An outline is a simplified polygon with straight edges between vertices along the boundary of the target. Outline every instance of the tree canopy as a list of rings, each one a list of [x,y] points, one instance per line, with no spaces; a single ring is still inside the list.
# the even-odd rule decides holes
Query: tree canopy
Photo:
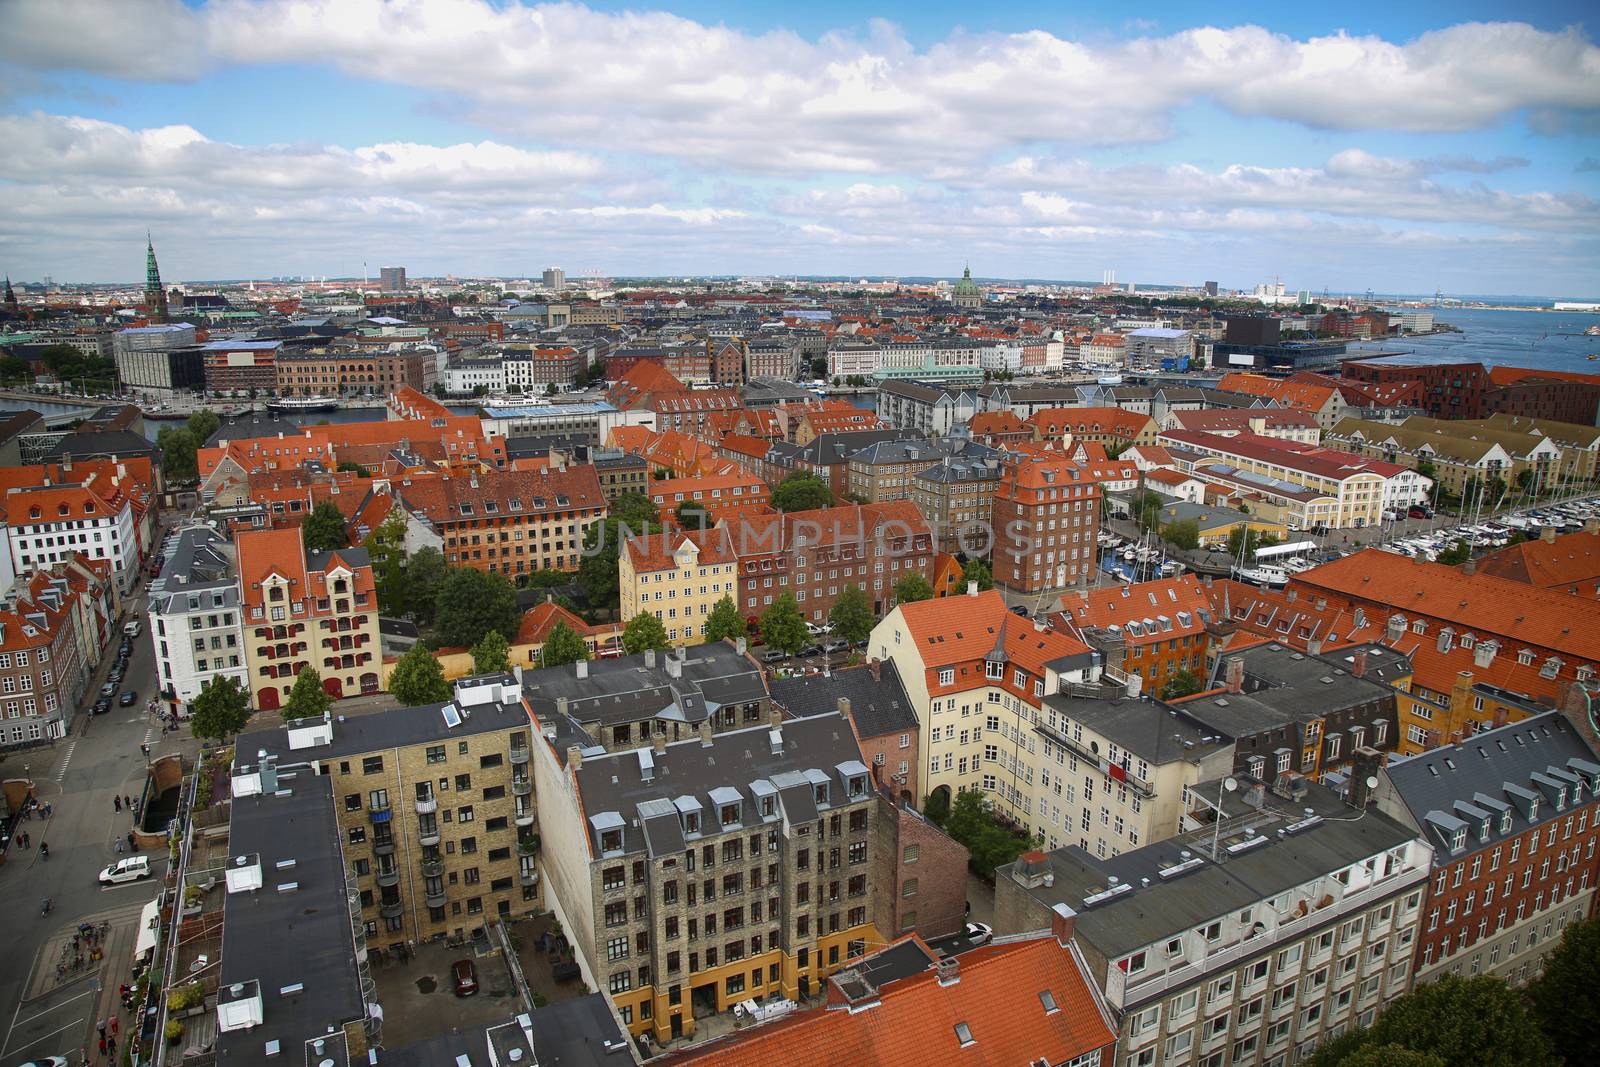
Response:
[[[406,609],[406,583],[404,547],[405,519],[397,509],[392,513],[370,533],[364,542],[372,567],[380,612],[392,616],[402,614]]]
[[[186,422],[185,427],[194,438],[197,447],[203,447],[213,434],[220,428],[221,422],[220,418],[215,412],[208,408],[203,408],[192,412]]]
[[[896,602],[902,604],[927,600],[933,598],[933,591],[931,585],[921,574],[913,572],[904,576],[893,585],[893,592]]]
[[[489,573],[472,568],[455,568],[448,572],[437,590],[435,628],[442,646],[473,648],[488,632],[517,633],[521,620],[514,585],[502,575]]]
[[[1467,978],[1447,973],[1392,1002],[1369,1028],[1356,1030],[1324,1044],[1310,1061],[1313,1067],[1343,1067],[1355,1055],[1377,1047],[1393,1045],[1436,1058],[1441,1067],[1554,1067],[1557,1062],[1550,1042],[1524,1006],[1521,995],[1498,976],[1484,975]]]
[[[540,660],[542,666],[549,667],[586,660],[590,659],[587,647],[581,636],[563,621],[558,621],[547,636],[542,648]]]
[[[1247,564],[1252,554],[1259,548],[1268,547],[1277,543],[1277,539],[1269,535],[1262,534],[1245,524],[1236,526],[1230,531],[1227,550],[1230,558],[1239,559],[1242,554]]]
[[[488,630],[470,650],[474,665],[473,672],[478,675],[509,672],[511,668],[509,657],[509,645],[505,636],[499,630]]]
[[[1200,543],[1198,523],[1193,520],[1181,520],[1165,525],[1160,532],[1164,540],[1179,549],[1190,550],[1196,549]]]
[[[1159,494],[1148,490],[1142,490],[1131,496],[1129,504],[1129,515],[1138,525],[1141,530],[1151,530],[1160,524],[1160,512],[1166,501]]]
[[[724,595],[714,606],[708,618],[706,626],[705,642],[710,643],[730,638],[743,637],[747,635],[748,623],[730,596]]]
[[[690,499],[683,502],[678,506],[674,514],[677,524],[687,530],[694,530],[710,528],[714,524],[707,509],[698,501]]]
[[[1543,973],[1527,990],[1530,1012],[1553,1044],[1555,1053],[1569,1065],[1582,1064],[1592,1053],[1594,1035],[1600,1032],[1600,920],[1588,919],[1567,925],[1560,944],[1546,956]]]
[[[431,624],[437,616],[438,593],[449,571],[441,551],[430,546],[422,548],[411,554],[404,567],[402,584],[404,610],[414,615],[424,624]]]
[[[642,536],[658,533],[662,530],[654,505],[642,494],[632,492],[622,494],[612,503],[609,514],[602,520],[591,525],[585,533],[584,548],[577,575],[591,606],[599,609],[616,606],[619,601],[618,582],[622,539],[627,535]]]
[[[964,565],[962,571],[963,592],[966,585],[975,582],[980,591],[991,589],[994,585],[991,569],[985,561],[979,558],[973,558]]]
[[[637,654],[651,649],[663,650],[669,647],[669,641],[663,623],[650,612],[640,612],[625,625],[622,637],[624,651],[628,654]]]
[[[783,592],[760,616],[759,625],[763,640],[768,646],[792,655],[811,643],[811,637],[794,596],[788,592]]]
[[[814,474],[804,471],[795,471],[783,479],[771,493],[771,504],[774,509],[784,513],[827,508],[833,504],[832,494],[826,482]]]
[[[326,690],[319,672],[314,667],[308,666],[302,669],[297,677],[281,713],[286,720],[294,720],[320,717],[327,712],[332,703],[332,698]]]
[[[833,632],[836,636],[853,644],[866,640],[873,627],[875,620],[869,598],[861,586],[847,583],[841,591],[829,613],[829,621]]]
[[[242,730],[248,721],[250,714],[248,693],[233,678],[217,676],[208,681],[190,705],[190,727],[194,737],[221,742]]]
[[[346,547],[348,543],[345,519],[335,504],[330,501],[321,501],[302,520],[303,538],[307,551],[326,551]]]
[[[403,706],[417,706],[448,701],[452,691],[439,663],[420,642],[411,648],[395,666],[389,681],[390,692]]]
[[[659,528],[659,513],[653,502],[645,495],[636,491],[630,491],[619,495],[608,508],[608,517],[615,519],[626,525],[635,533],[642,533],[648,528]]]
[[[1195,673],[1185,669],[1178,672],[1167,682],[1160,692],[1161,700],[1173,700],[1201,692],[1204,687],[1204,680]]]
[[[975,874],[992,880],[996,868],[1015,861],[1023,852],[1042,843],[1042,838],[1029,837],[1001,824],[995,817],[981,790],[969,790],[957,795],[944,824],[945,831],[969,850],[969,865]]]
[[[197,443],[192,433],[185,427],[164,426],[159,430],[155,444],[160,451],[163,475],[168,485],[187,486],[198,481],[197,458]]]

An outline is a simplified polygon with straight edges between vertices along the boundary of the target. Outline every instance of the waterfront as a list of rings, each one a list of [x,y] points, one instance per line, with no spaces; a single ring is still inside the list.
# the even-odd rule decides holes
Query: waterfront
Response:
[[[356,408],[343,408],[329,412],[316,412],[293,414],[280,414],[261,411],[256,413],[259,417],[299,426],[312,426],[323,422],[344,423],[382,421],[388,417],[384,407],[360,407]],[[0,396],[0,412],[32,409],[47,417],[77,413],[86,414],[94,407],[93,403],[83,405],[56,403],[44,400],[23,399],[15,395]],[[183,421],[162,421],[147,418],[144,422],[144,436],[153,442],[162,428],[183,426]],[[456,414],[470,415],[479,411],[475,405],[449,405],[449,410]]]
[[[1365,351],[1412,352],[1477,361],[1492,365],[1545,368],[1557,371],[1600,374],[1600,361],[1588,362],[1589,354],[1600,354],[1600,336],[1585,336],[1586,328],[1600,323],[1600,314],[1535,310],[1440,308],[1435,311],[1436,321],[1459,328],[1462,332],[1442,333],[1419,337],[1391,338],[1349,346],[1352,355]]]

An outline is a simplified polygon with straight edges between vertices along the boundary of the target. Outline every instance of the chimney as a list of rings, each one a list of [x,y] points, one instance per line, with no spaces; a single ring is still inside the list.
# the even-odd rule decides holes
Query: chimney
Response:
[[[1367,657],[1367,650],[1364,648],[1356,650],[1353,654],[1351,672],[1354,677],[1364,677],[1366,671]]]
[[[958,983],[960,966],[958,957],[950,956],[938,960],[936,967],[936,976],[939,986],[948,986]]]
[[[644,667],[653,669],[656,665],[656,653],[654,649],[647,649],[644,653]]]
[[[783,722],[783,709],[774,703],[769,710],[769,726],[775,729],[781,727]]]
[[[576,676],[579,680],[587,679],[589,672],[589,662],[583,658],[575,662]]]
[[[1247,789],[1244,796],[1244,802],[1249,806],[1259,810],[1263,808],[1265,801],[1266,786],[1264,782],[1256,782]]]
[[[1461,565],[1461,572],[1465,575],[1470,576],[1476,574],[1476,559],[1470,558]]]
[[[570,745],[567,750],[567,765],[569,769],[576,770],[580,768],[583,760],[581,748],[577,745]]]
[[[1025,888],[1034,888],[1043,884],[1044,876],[1049,868],[1048,859],[1045,853],[1038,851],[1030,851],[1022,854],[1013,869],[1013,879]]]
[[[652,744],[655,754],[660,755],[665,753],[667,745],[667,738],[664,731],[654,733]]]
[[[519,665],[514,666],[512,671],[515,681],[519,688],[521,687],[523,680],[523,667]]]
[[[837,701],[837,708],[839,713],[847,719],[851,718],[852,709],[850,700],[845,697],[839,697]]]
[[[675,656],[669,655],[664,658],[664,666],[669,677],[674,678],[680,678],[682,670],[682,662]]]
[[[563,717],[567,716],[569,704],[568,698],[564,696],[560,696],[556,698],[556,714]]]
[[[1323,644],[1320,638],[1312,638],[1307,641],[1307,653],[1313,656],[1321,654]]]
[[[1242,659],[1238,657],[1232,657],[1225,664],[1225,687],[1227,692],[1236,694],[1242,691],[1244,672],[1244,665]]]
[[[1058,903],[1052,906],[1052,933],[1058,942],[1065,948],[1069,945],[1074,935],[1076,919],[1076,913],[1071,907],[1064,903]]]
[[[876,658],[872,658],[869,662],[869,668],[874,682],[881,681],[882,674],[881,669],[882,664],[880,660]]]
[[[699,737],[702,748],[712,747],[713,741],[713,736],[712,725],[709,719],[702,721],[698,728]]]
[[[1541,528],[1540,537],[1543,542],[1548,543],[1554,543],[1557,536],[1557,530],[1552,526],[1546,526]]]
[[[978,594],[978,583],[975,581],[969,581],[967,584],[967,595],[970,597],[976,597]]]
[[[1369,746],[1364,745],[1354,751],[1348,784],[1347,803],[1358,809],[1365,809],[1371,799],[1373,787],[1367,783],[1369,779],[1376,779],[1386,762],[1386,754]]]
[[[747,655],[747,638],[743,636],[739,636],[735,640],[734,646],[737,654],[741,657]]]

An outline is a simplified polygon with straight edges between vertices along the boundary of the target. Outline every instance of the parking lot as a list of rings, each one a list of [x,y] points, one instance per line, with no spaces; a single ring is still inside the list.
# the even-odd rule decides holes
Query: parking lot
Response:
[[[508,969],[499,951],[480,954],[471,943],[455,948],[442,943],[425,943],[412,949],[408,962],[386,952],[381,963],[375,955],[371,971],[384,1012],[383,1044],[391,1049],[457,1029],[487,1026],[523,1010]],[[470,960],[476,970],[479,991],[472,996],[456,996],[451,969],[458,960]]]

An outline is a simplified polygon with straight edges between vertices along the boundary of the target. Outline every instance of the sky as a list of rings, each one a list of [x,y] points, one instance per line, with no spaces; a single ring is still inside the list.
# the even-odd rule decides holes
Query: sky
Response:
[[[313,276],[356,277],[401,264],[414,276],[528,277],[556,265],[572,276],[751,275],[927,276],[1083,280],[1250,287],[1279,279],[1292,290],[1600,298],[1600,54],[1580,4],[1275,4],[1049,3],[680,3],[664,6],[461,0],[0,0],[0,271],[19,281],[138,281],[148,229],[168,281]]]

